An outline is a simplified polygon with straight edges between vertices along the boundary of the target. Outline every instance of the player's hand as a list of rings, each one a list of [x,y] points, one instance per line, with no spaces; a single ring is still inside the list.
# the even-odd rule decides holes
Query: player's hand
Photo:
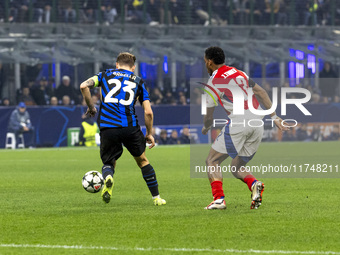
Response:
[[[85,115],[90,117],[94,117],[96,115],[97,111],[97,109],[93,106],[94,107],[89,107],[86,112]]]
[[[211,128],[205,128],[203,125],[202,131],[201,131],[203,135],[206,135],[210,129]]]
[[[153,136],[151,135],[146,135],[145,138],[147,143],[150,144],[149,149],[153,148],[155,145],[155,141]]]
[[[26,126],[24,126],[23,129],[25,131],[29,131],[29,128]]]
[[[289,126],[286,125],[288,124],[282,125],[282,119],[279,117],[277,117],[274,121],[275,125],[282,131],[286,131],[291,129],[290,128]]]

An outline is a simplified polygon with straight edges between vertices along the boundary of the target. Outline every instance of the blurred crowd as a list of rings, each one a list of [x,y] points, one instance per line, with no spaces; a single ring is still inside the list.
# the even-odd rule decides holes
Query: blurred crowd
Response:
[[[78,21],[84,23],[92,23],[99,22],[100,14],[103,20],[103,21],[112,24],[117,16],[117,8],[120,4],[120,0],[102,0],[100,6],[98,1],[94,0],[82,0],[78,1],[72,0],[54,0],[56,1],[48,0],[2,0],[0,3],[0,20],[5,21],[5,1],[8,1],[8,22],[17,23],[28,22],[49,23],[55,21],[57,22],[74,23]],[[54,5],[56,9],[53,9]]]
[[[323,68],[319,74],[319,85],[318,87],[310,83],[314,82],[315,83],[315,79],[301,79],[299,83],[300,84],[296,84],[296,78],[292,79],[293,87],[304,88],[311,92],[311,98],[308,104],[318,104],[322,103],[326,104],[331,103],[340,103],[340,80],[337,72],[335,71],[330,62],[325,62]],[[259,85],[264,88],[271,98],[272,96],[272,88],[277,86],[282,87],[291,87],[291,82],[292,81],[288,80],[282,84],[277,84],[279,79],[268,79],[263,82],[259,82]],[[202,91],[198,88],[196,88],[191,95],[191,103],[196,104],[201,104],[201,97]],[[288,93],[286,98],[292,99],[301,97],[305,97],[305,95],[298,93]],[[278,99],[280,102],[280,97]]]
[[[268,141],[305,141],[303,142],[315,141],[319,142],[324,141],[336,141],[340,140],[340,132],[339,123],[332,125],[332,126],[314,123],[310,125],[306,123],[302,123],[295,128],[289,130],[285,132],[280,132],[276,129],[265,129],[263,140]]]
[[[186,90],[181,89],[177,91],[173,91],[170,89],[162,91],[162,90],[156,87],[150,91],[150,100],[152,105],[159,105],[163,104],[170,105],[187,105],[190,103],[189,96]]]
[[[15,105],[20,102],[24,102],[27,106],[36,105],[49,105],[53,106],[60,105],[66,106],[75,105],[80,105],[87,106],[84,102],[77,84],[74,83],[69,76],[65,75],[61,77],[61,82],[58,86],[52,78],[41,76],[41,65],[35,66],[27,66],[25,72],[22,76],[22,87],[17,90],[16,98],[16,102],[11,102],[8,97],[0,99],[0,105],[6,106]],[[337,73],[332,67],[331,63],[325,61],[323,70],[320,72],[319,87],[316,87],[315,84],[310,84],[311,79],[302,80],[295,86],[308,89],[311,93],[311,100],[308,102],[312,104],[325,103],[340,103],[340,81]],[[155,87],[151,89],[147,88],[149,92],[152,105],[181,105],[200,104],[202,91],[196,87],[190,95],[190,88],[181,88],[173,89],[169,88],[163,89]],[[271,84],[271,80],[267,80],[259,84],[272,96],[272,88],[278,84]],[[95,104],[100,105],[100,90],[97,88],[92,91]],[[305,95],[297,93],[288,93],[288,99],[298,98]],[[289,80],[280,86],[284,87],[290,87]]]
[[[45,106],[48,105],[55,106],[60,105],[65,106],[80,105],[87,106],[79,90],[74,87],[71,83],[70,77],[66,75],[62,77],[61,83],[55,90],[52,85],[52,79],[46,79],[46,77],[42,77],[36,84],[30,87],[29,86],[25,86],[17,91],[16,102],[10,102],[9,98],[4,98],[0,101],[2,106],[16,105],[16,103],[23,102],[28,106],[37,105]],[[150,99],[152,105],[188,105],[190,101],[185,92],[181,90],[177,92],[177,91],[168,90],[163,92],[158,88],[155,88],[150,91]],[[97,88],[92,91],[92,100],[96,105],[100,105],[100,90]]]
[[[27,22],[29,21],[43,23],[58,22],[73,23],[77,22],[84,23],[96,23],[113,24],[120,16],[124,15],[125,22],[136,23],[147,23],[151,25],[164,24],[191,24],[218,25],[226,25],[230,23],[244,25],[252,23],[259,25],[268,25],[273,23],[279,25],[331,25],[333,16],[335,24],[340,24],[340,1],[328,0],[294,0],[295,6],[291,4],[293,0],[213,0],[209,7],[209,1],[205,0],[123,0],[103,0],[100,2],[96,0],[57,0],[53,1],[49,0],[2,0],[0,3],[0,21],[5,21],[5,1],[8,1],[8,22]]]
[[[168,130],[170,131],[170,135],[166,129],[159,130],[161,129],[157,128],[153,128],[152,133],[152,134],[155,139],[156,144],[161,145],[167,145],[188,144],[192,143],[191,144],[195,143],[195,139],[190,134],[190,132],[189,127],[184,127],[181,131],[180,135],[179,135],[177,130]]]
[[[314,104],[325,103],[323,104],[332,103],[340,103],[340,81],[336,72],[332,68],[331,63],[325,62],[323,70],[319,73],[319,88],[311,84],[311,79],[307,79],[303,80],[295,86],[298,87],[308,89],[311,93],[311,100],[307,103]],[[268,82],[264,82],[261,86],[267,91],[270,96],[272,95],[272,85]],[[292,99],[302,97],[304,97],[304,94],[294,93],[289,93],[287,98]],[[290,83],[287,80],[281,87],[290,87]]]
[[[313,86],[311,83],[311,79],[306,79],[301,81],[296,87],[301,87],[307,89],[311,92],[311,99],[308,103],[314,104],[323,103],[327,104],[328,103],[340,103],[340,83],[339,79],[338,74],[333,68],[331,62],[325,62],[323,68],[319,74],[319,87]],[[264,89],[271,95],[272,91],[272,86],[266,82],[262,84]],[[301,97],[305,95],[303,95],[296,93],[290,93],[288,98],[292,99]],[[290,86],[289,82],[283,83],[283,87],[288,87]]]
[[[48,79],[44,77],[35,82],[21,88],[17,90],[16,97],[16,102],[11,102],[9,98],[4,97],[0,102],[0,106],[10,106],[15,105],[20,102],[24,102],[28,106],[32,106],[36,105],[41,106],[71,106],[78,105],[87,106],[80,92],[79,88],[73,85],[69,76],[63,75],[60,85],[55,88],[53,86],[54,79]],[[152,105],[188,105],[190,101],[186,91],[182,90],[177,91],[167,90],[162,92],[159,88],[155,88],[150,91],[150,89],[146,89],[150,92],[150,100]],[[100,106],[100,88],[96,88],[91,91],[92,95],[92,99],[95,105]]]
[[[34,82],[30,82],[26,85],[16,91],[16,102],[10,102],[9,98],[3,98],[1,104],[5,106],[15,105],[20,102],[24,102],[28,106],[32,106],[37,105],[41,106],[48,105],[54,106],[61,105],[66,106],[75,105],[79,105],[81,102],[81,95],[79,89],[76,89],[73,84],[71,86],[71,81],[70,77],[66,75],[62,77],[62,82],[56,89],[53,87],[54,79],[49,79],[45,77],[42,77],[38,80]]]

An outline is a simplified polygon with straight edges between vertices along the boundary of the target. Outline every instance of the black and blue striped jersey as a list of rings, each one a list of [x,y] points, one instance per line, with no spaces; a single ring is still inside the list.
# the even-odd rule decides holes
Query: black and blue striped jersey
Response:
[[[97,122],[100,129],[136,126],[138,125],[137,117],[135,113],[135,104],[138,98],[141,104],[146,100],[150,100],[143,80],[130,71],[122,69],[107,69],[93,77],[95,80],[95,87],[100,86],[102,96],[100,108]]]

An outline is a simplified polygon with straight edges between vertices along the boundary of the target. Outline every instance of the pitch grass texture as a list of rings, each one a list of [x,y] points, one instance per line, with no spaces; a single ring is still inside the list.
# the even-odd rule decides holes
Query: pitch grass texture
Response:
[[[0,174],[1,178],[0,201],[0,254],[215,254],[214,249],[309,251],[329,251],[340,252],[340,179],[263,179],[266,186],[263,203],[259,210],[250,210],[250,193],[245,184],[238,180],[230,178],[226,179],[224,185],[228,210],[220,211],[207,211],[202,209],[212,201],[210,186],[207,179],[191,179],[189,171],[189,146],[165,146],[147,150],[147,155],[157,174],[162,198],[167,199],[167,205],[158,207],[153,205],[150,194],[139,170],[134,161],[126,150],[117,164],[113,196],[109,204],[103,203],[99,194],[88,193],[82,188],[81,181],[83,174],[90,170],[101,170],[98,148],[80,148],[21,150],[12,151],[3,149],[0,153]],[[340,163],[340,143],[262,143],[252,164],[267,163],[276,163],[281,158],[282,163],[302,163],[309,160],[335,165]],[[116,247],[122,250],[100,250],[23,247],[4,247],[3,244],[13,244],[69,245]],[[167,250],[147,251],[135,250],[134,247],[206,249],[211,251],[181,251]]]

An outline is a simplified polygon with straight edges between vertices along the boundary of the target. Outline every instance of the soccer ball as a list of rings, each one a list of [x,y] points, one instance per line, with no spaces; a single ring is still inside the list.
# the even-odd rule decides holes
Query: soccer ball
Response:
[[[82,179],[82,185],[84,189],[88,192],[92,193],[96,193],[100,191],[104,184],[104,180],[102,176],[102,174],[97,171],[90,171],[86,173],[85,174]]]

